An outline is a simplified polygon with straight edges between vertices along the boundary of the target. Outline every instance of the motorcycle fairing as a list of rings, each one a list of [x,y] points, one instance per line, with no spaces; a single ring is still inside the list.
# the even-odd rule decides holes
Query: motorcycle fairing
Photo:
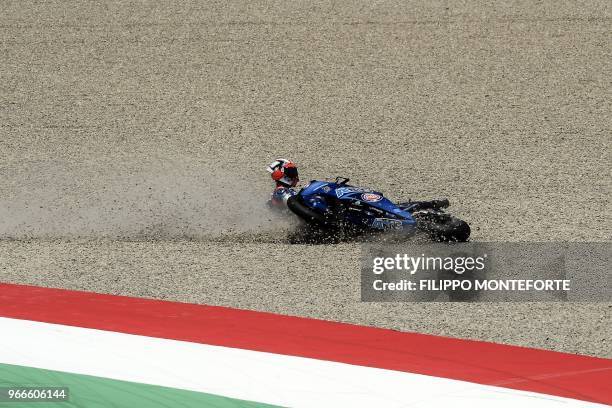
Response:
[[[411,214],[399,207],[388,199],[380,192],[360,187],[332,182],[313,180],[299,192],[305,205],[322,213],[332,209],[330,207],[335,200],[345,204],[348,210],[346,214],[346,219],[357,226],[366,227],[378,230],[398,230],[411,233],[415,231],[416,223]]]

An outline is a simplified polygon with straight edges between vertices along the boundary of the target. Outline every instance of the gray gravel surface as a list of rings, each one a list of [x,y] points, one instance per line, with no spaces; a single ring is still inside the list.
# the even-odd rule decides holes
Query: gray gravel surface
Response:
[[[298,160],[303,178],[347,175],[358,184],[374,186],[396,199],[449,197],[454,213],[474,225],[474,241],[611,241],[612,52],[610,2],[512,1],[493,5],[486,1],[308,2],[62,2],[4,1],[0,21],[0,278],[4,281],[215,304],[611,357],[612,309],[610,303],[466,304],[368,304],[359,302],[359,243],[319,246],[287,245],[286,234],[293,224],[269,213],[261,206],[271,185],[262,167],[278,155]]]

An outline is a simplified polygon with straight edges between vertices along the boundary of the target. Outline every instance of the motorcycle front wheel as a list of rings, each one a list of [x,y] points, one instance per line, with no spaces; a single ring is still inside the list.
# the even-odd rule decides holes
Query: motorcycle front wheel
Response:
[[[417,229],[426,232],[433,241],[442,242],[466,242],[470,236],[471,230],[467,222],[455,217],[449,216],[442,219],[417,219]]]

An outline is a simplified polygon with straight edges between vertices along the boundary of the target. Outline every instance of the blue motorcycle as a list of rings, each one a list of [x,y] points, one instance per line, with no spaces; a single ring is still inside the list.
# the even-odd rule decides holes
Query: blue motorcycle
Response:
[[[449,200],[418,201],[395,204],[380,192],[349,185],[349,178],[337,177],[334,182],[313,180],[296,194],[287,200],[287,207],[310,226],[333,233],[344,232],[352,235],[371,232],[393,232],[410,237],[418,232],[426,233],[433,241],[456,242],[466,242],[470,235],[470,227],[466,222],[450,215],[443,210],[449,206]]]

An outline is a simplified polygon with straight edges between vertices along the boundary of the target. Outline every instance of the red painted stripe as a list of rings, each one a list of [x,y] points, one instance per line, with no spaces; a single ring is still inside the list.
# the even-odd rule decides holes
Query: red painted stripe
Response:
[[[0,284],[0,316],[106,330],[141,335],[305,357],[448,378],[597,402],[612,404],[612,360],[475,341],[463,340],[332,322],[220,307],[200,305],[8,284]]]

